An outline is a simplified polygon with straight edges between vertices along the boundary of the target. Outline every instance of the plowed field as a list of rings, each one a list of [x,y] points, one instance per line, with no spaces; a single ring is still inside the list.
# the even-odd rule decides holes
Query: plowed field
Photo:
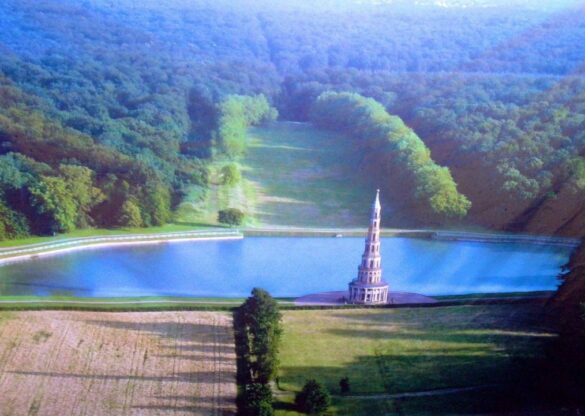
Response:
[[[0,415],[230,415],[235,414],[236,368],[231,316],[226,313],[194,312],[97,313],[93,312],[44,311],[40,312],[4,312],[0,314]]]

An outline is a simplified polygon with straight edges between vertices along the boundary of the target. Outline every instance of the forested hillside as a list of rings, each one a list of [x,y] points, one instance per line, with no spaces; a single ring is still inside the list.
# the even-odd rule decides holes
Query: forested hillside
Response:
[[[363,161],[360,167],[367,176],[371,177],[371,181],[383,187],[396,203],[393,205],[414,212],[419,212],[419,217],[431,218],[435,217],[444,218],[463,217],[467,214],[470,204],[466,197],[458,193],[456,185],[448,169],[437,165],[430,157],[430,152],[420,138],[397,117],[389,115],[381,104],[372,99],[365,98],[357,94],[345,93],[323,93],[317,98],[311,113],[311,118],[315,125],[344,133],[354,140],[353,147],[360,149],[363,154]]]
[[[64,0],[4,0],[0,5],[0,154],[1,238],[9,238],[34,233],[46,234],[90,226],[158,225],[171,219],[174,208],[194,189],[205,195],[209,163],[216,158],[237,159],[246,149],[245,128],[277,117],[284,119],[328,124],[327,128],[347,127],[339,115],[326,122],[310,115],[318,96],[327,91],[356,93],[379,101],[384,117],[399,117],[408,129],[408,145],[422,160],[404,158],[367,173],[380,179],[390,195],[421,207],[411,213],[421,225],[449,223],[486,226],[490,228],[579,235],[585,231],[585,84],[581,69],[585,54],[585,13],[566,2],[535,7],[535,3],[514,2],[513,6],[481,1],[425,2],[355,2],[311,4],[300,0],[276,6],[269,2],[155,1]],[[351,137],[362,133],[346,129]]]

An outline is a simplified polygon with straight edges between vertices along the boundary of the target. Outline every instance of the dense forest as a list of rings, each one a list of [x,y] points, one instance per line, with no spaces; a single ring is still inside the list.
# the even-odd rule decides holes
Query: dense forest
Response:
[[[344,8],[327,1],[318,6],[297,1],[277,6],[267,2],[223,2],[174,0],[169,2],[88,0],[4,0],[0,7],[0,238],[68,231],[87,226],[150,226],[171,221],[174,208],[193,187],[206,190],[209,162],[218,156],[234,160],[246,150],[245,127],[277,118],[313,122],[328,128],[345,128],[350,137],[363,133],[342,122],[342,116],[326,121],[315,113],[327,91],[358,94],[387,121],[385,128],[403,131],[405,148],[397,152],[398,141],[387,140],[388,130],[370,138],[386,156],[364,151],[364,157],[379,157],[377,174],[390,193],[420,208],[411,212],[418,224],[477,224],[493,228],[582,236],[585,228],[585,84],[581,69],[585,54],[585,16],[564,3],[564,8],[540,8],[525,2],[445,1],[450,7],[439,7],[433,2],[344,2]]]

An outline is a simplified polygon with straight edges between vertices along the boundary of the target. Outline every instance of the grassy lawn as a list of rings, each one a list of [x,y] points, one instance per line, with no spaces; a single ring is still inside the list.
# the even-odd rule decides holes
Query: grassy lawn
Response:
[[[508,298],[541,297],[548,297],[552,296],[556,292],[552,291],[531,291],[527,292],[519,292],[497,293],[478,293],[458,295],[445,295],[435,296],[436,299],[441,300],[470,300],[475,299],[498,298]]]
[[[338,134],[316,129],[309,124],[279,122],[249,130],[249,148],[246,156],[241,162],[245,179],[254,190],[253,215],[259,225],[324,226],[342,227],[347,226],[362,226],[367,223],[369,202],[373,197],[373,190],[361,183],[355,171],[355,166],[359,166],[356,154],[348,147],[341,144],[345,139]]]
[[[388,394],[511,382],[510,373],[516,359],[538,355],[543,342],[552,337],[540,323],[541,306],[527,305],[466,306],[412,309],[378,310],[365,309],[361,310],[289,311],[284,312],[284,334],[281,355],[280,387],[289,392],[298,391],[306,379],[314,378],[324,383],[333,394],[339,394],[339,379],[349,376],[352,394]],[[445,413],[465,412],[473,406],[489,411],[484,405],[486,392],[468,392],[449,396],[405,399],[399,404],[410,411],[405,414],[436,414],[439,407]],[[333,414],[390,414],[395,403],[391,400],[359,400],[336,397]],[[278,410],[280,415],[295,414],[286,410]],[[287,409],[286,402],[279,406]],[[282,401],[292,400],[292,395]]]
[[[514,408],[514,404],[502,402],[502,398],[506,393],[502,389],[495,388],[474,392],[464,392],[450,395],[427,397],[411,398],[398,400],[382,399],[353,399],[334,396],[332,400],[332,405],[327,415],[376,416],[399,416],[403,415],[416,416],[453,415],[485,414],[489,412],[504,412]],[[293,410],[293,397],[291,396],[277,402],[276,407],[276,416],[298,416],[303,414]]]
[[[332,227],[363,226],[368,221],[368,207],[374,191],[362,183],[354,169],[359,165],[356,154],[340,143],[348,140],[335,133],[317,129],[306,123],[277,122],[249,129],[247,154],[237,162],[218,159],[209,165],[210,175],[210,188],[204,194],[197,192],[187,196],[177,210],[177,218],[181,221],[193,221],[213,224],[217,223],[217,211],[227,208],[239,208],[248,215],[246,226],[280,225],[285,226],[311,226]],[[242,173],[243,178],[237,185],[222,185],[221,168],[229,163],[235,163]]]
[[[65,239],[117,235],[144,234],[162,233],[173,232],[190,231],[209,228],[209,225],[196,223],[178,223],[174,224],[168,224],[160,227],[140,228],[103,229],[94,228],[77,230],[70,233],[57,235],[53,237],[31,237],[23,239],[0,241],[0,247],[9,247],[32,244],[53,242]]]

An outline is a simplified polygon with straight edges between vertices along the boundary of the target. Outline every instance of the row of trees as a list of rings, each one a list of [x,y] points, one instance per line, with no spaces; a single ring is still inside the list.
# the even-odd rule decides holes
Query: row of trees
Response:
[[[496,228],[509,227],[514,224],[521,228],[526,226],[530,216],[539,212],[570,210],[567,215],[540,221],[542,228],[533,230],[540,232],[575,232],[585,216],[583,211],[576,202],[584,191],[585,173],[583,160],[585,119],[583,115],[585,83],[581,76],[570,76],[561,79],[547,76],[512,76],[461,74],[397,74],[336,69],[329,69],[300,75],[285,81],[281,103],[281,112],[298,120],[309,120],[310,107],[305,103],[313,101],[325,91],[357,91],[362,95],[376,99],[390,112],[399,116],[409,125],[432,151],[433,159],[438,163],[449,168],[460,189],[474,204],[468,216],[469,221]]]
[[[421,139],[397,117],[389,115],[383,106],[374,100],[354,93],[343,93],[327,92],[320,95],[315,102],[310,115],[311,119],[316,125],[344,133],[353,139],[353,145],[360,149],[364,155],[363,166],[379,185],[392,194],[398,194],[405,198],[416,200],[419,210],[442,220],[453,218],[460,218],[465,216],[471,204],[464,195],[460,194],[448,168],[439,166],[431,159],[430,152]]]
[[[253,416],[268,416],[273,414],[272,401],[272,392],[269,384],[277,374],[279,361],[278,354],[282,332],[281,321],[282,317],[277,302],[264,289],[254,288],[251,295],[238,310],[235,315],[240,363],[240,384],[244,385],[240,409],[244,415]]]
[[[282,333],[282,317],[277,303],[266,290],[254,288],[251,295],[235,313],[236,341],[239,363],[238,368],[239,382],[243,389],[239,399],[240,413],[246,416],[273,416],[273,397],[270,383],[277,379],[279,361],[278,356]],[[309,414],[320,414],[328,408],[331,400],[329,394],[323,385],[314,380],[308,380],[301,391],[296,394],[295,403],[299,411]],[[348,390],[350,384],[345,380]]]
[[[278,113],[276,109],[272,107],[264,95],[249,96],[235,95],[228,95],[218,106],[218,117],[217,138],[219,150],[232,159],[243,155],[247,147],[246,132],[248,127],[268,121],[274,121],[278,117]]]

